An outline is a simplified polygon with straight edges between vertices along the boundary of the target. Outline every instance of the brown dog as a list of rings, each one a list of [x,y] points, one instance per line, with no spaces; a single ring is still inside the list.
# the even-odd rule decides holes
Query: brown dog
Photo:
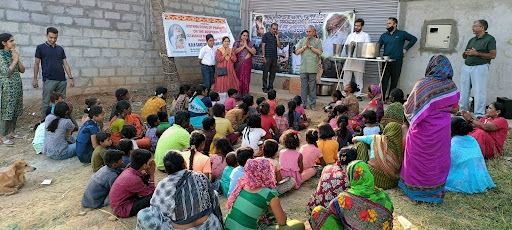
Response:
[[[18,160],[13,164],[9,170],[0,173],[0,195],[11,195],[17,193],[20,188],[24,185],[26,179],[25,176],[25,172],[31,172],[37,169],[31,166],[26,162],[22,160]]]

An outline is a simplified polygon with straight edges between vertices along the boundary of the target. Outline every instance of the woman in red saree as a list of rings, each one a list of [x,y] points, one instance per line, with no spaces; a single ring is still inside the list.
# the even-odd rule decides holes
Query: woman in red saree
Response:
[[[237,58],[232,48],[229,47],[230,43],[229,37],[225,36],[222,40],[222,46],[217,49],[216,53],[215,58],[217,62],[217,69],[222,68],[227,68],[227,75],[219,76],[217,72],[215,75],[215,79],[214,90],[219,93],[227,92],[231,88],[239,90],[239,83],[234,67],[234,62],[236,62]]]
[[[233,48],[236,54],[237,60],[235,64],[235,69],[239,82],[239,88],[237,97],[242,99],[244,95],[249,94],[250,89],[249,85],[250,85],[251,72],[252,66],[252,56],[256,54],[256,50],[253,42],[251,42],[249,38],[249,34],[248,30],[243,30],[238,38],[236,38]]]

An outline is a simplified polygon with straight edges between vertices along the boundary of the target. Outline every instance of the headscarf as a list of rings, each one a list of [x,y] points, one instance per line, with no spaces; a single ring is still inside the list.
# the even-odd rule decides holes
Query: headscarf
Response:
[[[274,168],[273,164],[269,160],[265,158],[257,158],[255,159],[249,159],[244,167],[244,176],[239,179],[237,184],[231,195],[229,197],[226,206],[228,210],[230,210],[239,194],[243,188],[256,189],[254,188],[264,187],[274,189],[276,189],[276,182]]]
[[[247,32],[248,34],[247,45],[249,47],[254,47],[254,43],[250,41],[249,33],[247,30],[243,30],[235,40],[235,41],[233,45],[233,49],[235,50],[242,46],[241,43],[242,39],[241,37],[244,32]],[[235,64],[235,69],[237,73],[240,67],[241,67],[245,59],[245,56],[249,53],[247,49],[243,49],[240,53],[237,54],[237,61]]]
[[[436,109],[448,107],[458,102],[460,95],[454,82],[450,79],[453,75],[453,69],[448,58],[443,55],[432,56],[431,58],[425,72],[425,77],[416,83],[407,101],[404,105],[404,112],[411,125],[413,125],[420,121],[434,110]],[[431,105],[435,103],[435,107]],[[447,108],[445,109],[449,110],[452,108]]]
[[[381,120],[381,124],[383,124],[385,125],[390,122],[396,122],[400,123],[403,121],[404,113],[404,107],[402,103],[398,102],[393,102],[395,103],[390,104],[386,110],[385,110],[383,118]]]
[[[381,99],[381,93],[382,93],[381,89],[378,85],[372,84],[371,86],[370,84],[370,88],[372,95],[372,99],[371,97],[372,101],[374,99]]]
[[[349,123],[354,129],[359,126],[364,126],[362,113],[367,110],[372,110],[373,112],[374,110],[377,115],[377,121],[381,122],[381,120],[384,115],[384,105],[382,101],[381,88],[377,85],[372,84],[370,87],[371,92],[372,96],[370,101],[366,106],[362,112],[352,118],[349,122]]]
[[[403,158],[402,141],[402,132],[401,125],[395,122],[389,122],[384,129],[382,135],[374,135],[372,144],[374,145],[373,148],[375,153],[375,157],[381,169],[387,177],[397,182],[398,180]]]
[[[348,166],[347,175],[349,179],[350,187],[347,192],[354,195],[362,197],[371,201],[379,204],[385,207],[392,212],[393,210],[393,205],[387,193],[379,188],[375,187],[374,182],[374,177],[371,173],[368,165],[362,161],[358,160],[356,161],[352,161]]]

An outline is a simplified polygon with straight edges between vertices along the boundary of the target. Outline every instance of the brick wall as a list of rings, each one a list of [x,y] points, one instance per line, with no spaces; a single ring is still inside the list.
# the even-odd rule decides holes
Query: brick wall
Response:
[[[26,72],[22,75],[25,99],[39,99],[41,95],[41,89],[32,89],[34,55],[36,46],[46,41],[45,35],[47,26],[55,26],[59,31],[58,44],[64,47],[75,81],[75,88],[68,88],[68,94],[76,94],[104,92],[113,92],[116,88],[125,87],[132,89],[153,87],[164,82],[161,65],[161,60],[158,55],[158,44],[150,8],[150,0],[3,0],[0,9],[0,33],[7,32],[13,34],[23,63],[27,68]],[[202,15],[226,17],[234,34],[240,32],[239,8],[240,0],[222,0],[218,1],[202,0],[164,0],[166,12],[187,13]],[[175,58],[182,81],[197,83],[201,79],[199,67],[195,57]],[[39,75],[40,86],[42,86],[40,73]]]

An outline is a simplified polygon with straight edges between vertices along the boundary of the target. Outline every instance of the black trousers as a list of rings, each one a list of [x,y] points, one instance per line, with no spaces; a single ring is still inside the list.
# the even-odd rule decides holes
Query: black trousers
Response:
[[[267,59],[267,62],[263,64],[262,86],[263,91],[264,90],[266,89],[268,90],[273,89],[273,85],[275,78],[277,70],[277,59]],[[267,78],[268,80],[268,85],[267,82]]]
[[[382,92],[383,100],[388,98],[389,96],[389,92],[393,89],[397,87],[401,73],[402,64],[404,59],[400,59],[393,62],[388,62],[382,78]],[[390,78],[391,78],[390,87],[389,86],[389,91],[387,91]],[[388,92],[388,96],[386,96],[386,92]]]
[[[140,197],[138,197],[134,200],[133,205],[130,211],[130,216],[136,216],[139,211],[145,208],[150,206],[150,201],[152,197],[152,195],[148,195],[150,196]]]

